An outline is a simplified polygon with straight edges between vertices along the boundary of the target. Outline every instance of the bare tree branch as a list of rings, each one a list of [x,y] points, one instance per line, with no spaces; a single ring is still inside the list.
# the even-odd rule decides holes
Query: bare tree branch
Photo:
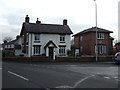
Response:
[[[5,41],[8,42],[12,41],[13,37],[8,36],[4,38],[3,41],[4,43]]]

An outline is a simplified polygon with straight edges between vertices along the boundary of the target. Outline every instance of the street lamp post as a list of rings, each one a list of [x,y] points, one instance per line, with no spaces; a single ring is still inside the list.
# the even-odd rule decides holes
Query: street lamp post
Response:
[[[95,49],[96,57],[96,63],[98,60],[98,47],[97,43],[98,45],[97,40],[97,4],[96,0],[94,0],[95,4],[95,20],[96,32],[96,51]]]

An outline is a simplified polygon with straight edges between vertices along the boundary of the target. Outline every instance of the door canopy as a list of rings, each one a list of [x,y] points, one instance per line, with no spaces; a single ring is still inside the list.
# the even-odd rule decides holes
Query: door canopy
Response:
[[[51,39],[44,47],[45,49],[51,45],[52,43],[53,47],[57,48],[57,47],[53,41]]]

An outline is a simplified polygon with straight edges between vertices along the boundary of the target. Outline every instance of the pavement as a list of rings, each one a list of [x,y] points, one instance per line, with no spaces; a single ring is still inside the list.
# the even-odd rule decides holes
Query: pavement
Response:
[[[55,89],[64,88],[119,88],[118,84],[119,84],[120,79],[118,78],[119,72],[119,66],[111,62],[110,63],[102,62],[97,63],[93,62],[55,62],[57,63],[53,62],[3,62],[2,65],[2,88],[44,88],[47,90],[53,90],[50,88],[57,88]]]

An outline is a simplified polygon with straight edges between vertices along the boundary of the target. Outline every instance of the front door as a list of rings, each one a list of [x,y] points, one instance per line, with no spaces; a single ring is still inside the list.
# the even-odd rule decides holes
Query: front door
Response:
[[[54,48],[53,47],[49,47],[49,55],[53,60],[53,56],[54,52],[53,53],[54,49],[53,51]]]

